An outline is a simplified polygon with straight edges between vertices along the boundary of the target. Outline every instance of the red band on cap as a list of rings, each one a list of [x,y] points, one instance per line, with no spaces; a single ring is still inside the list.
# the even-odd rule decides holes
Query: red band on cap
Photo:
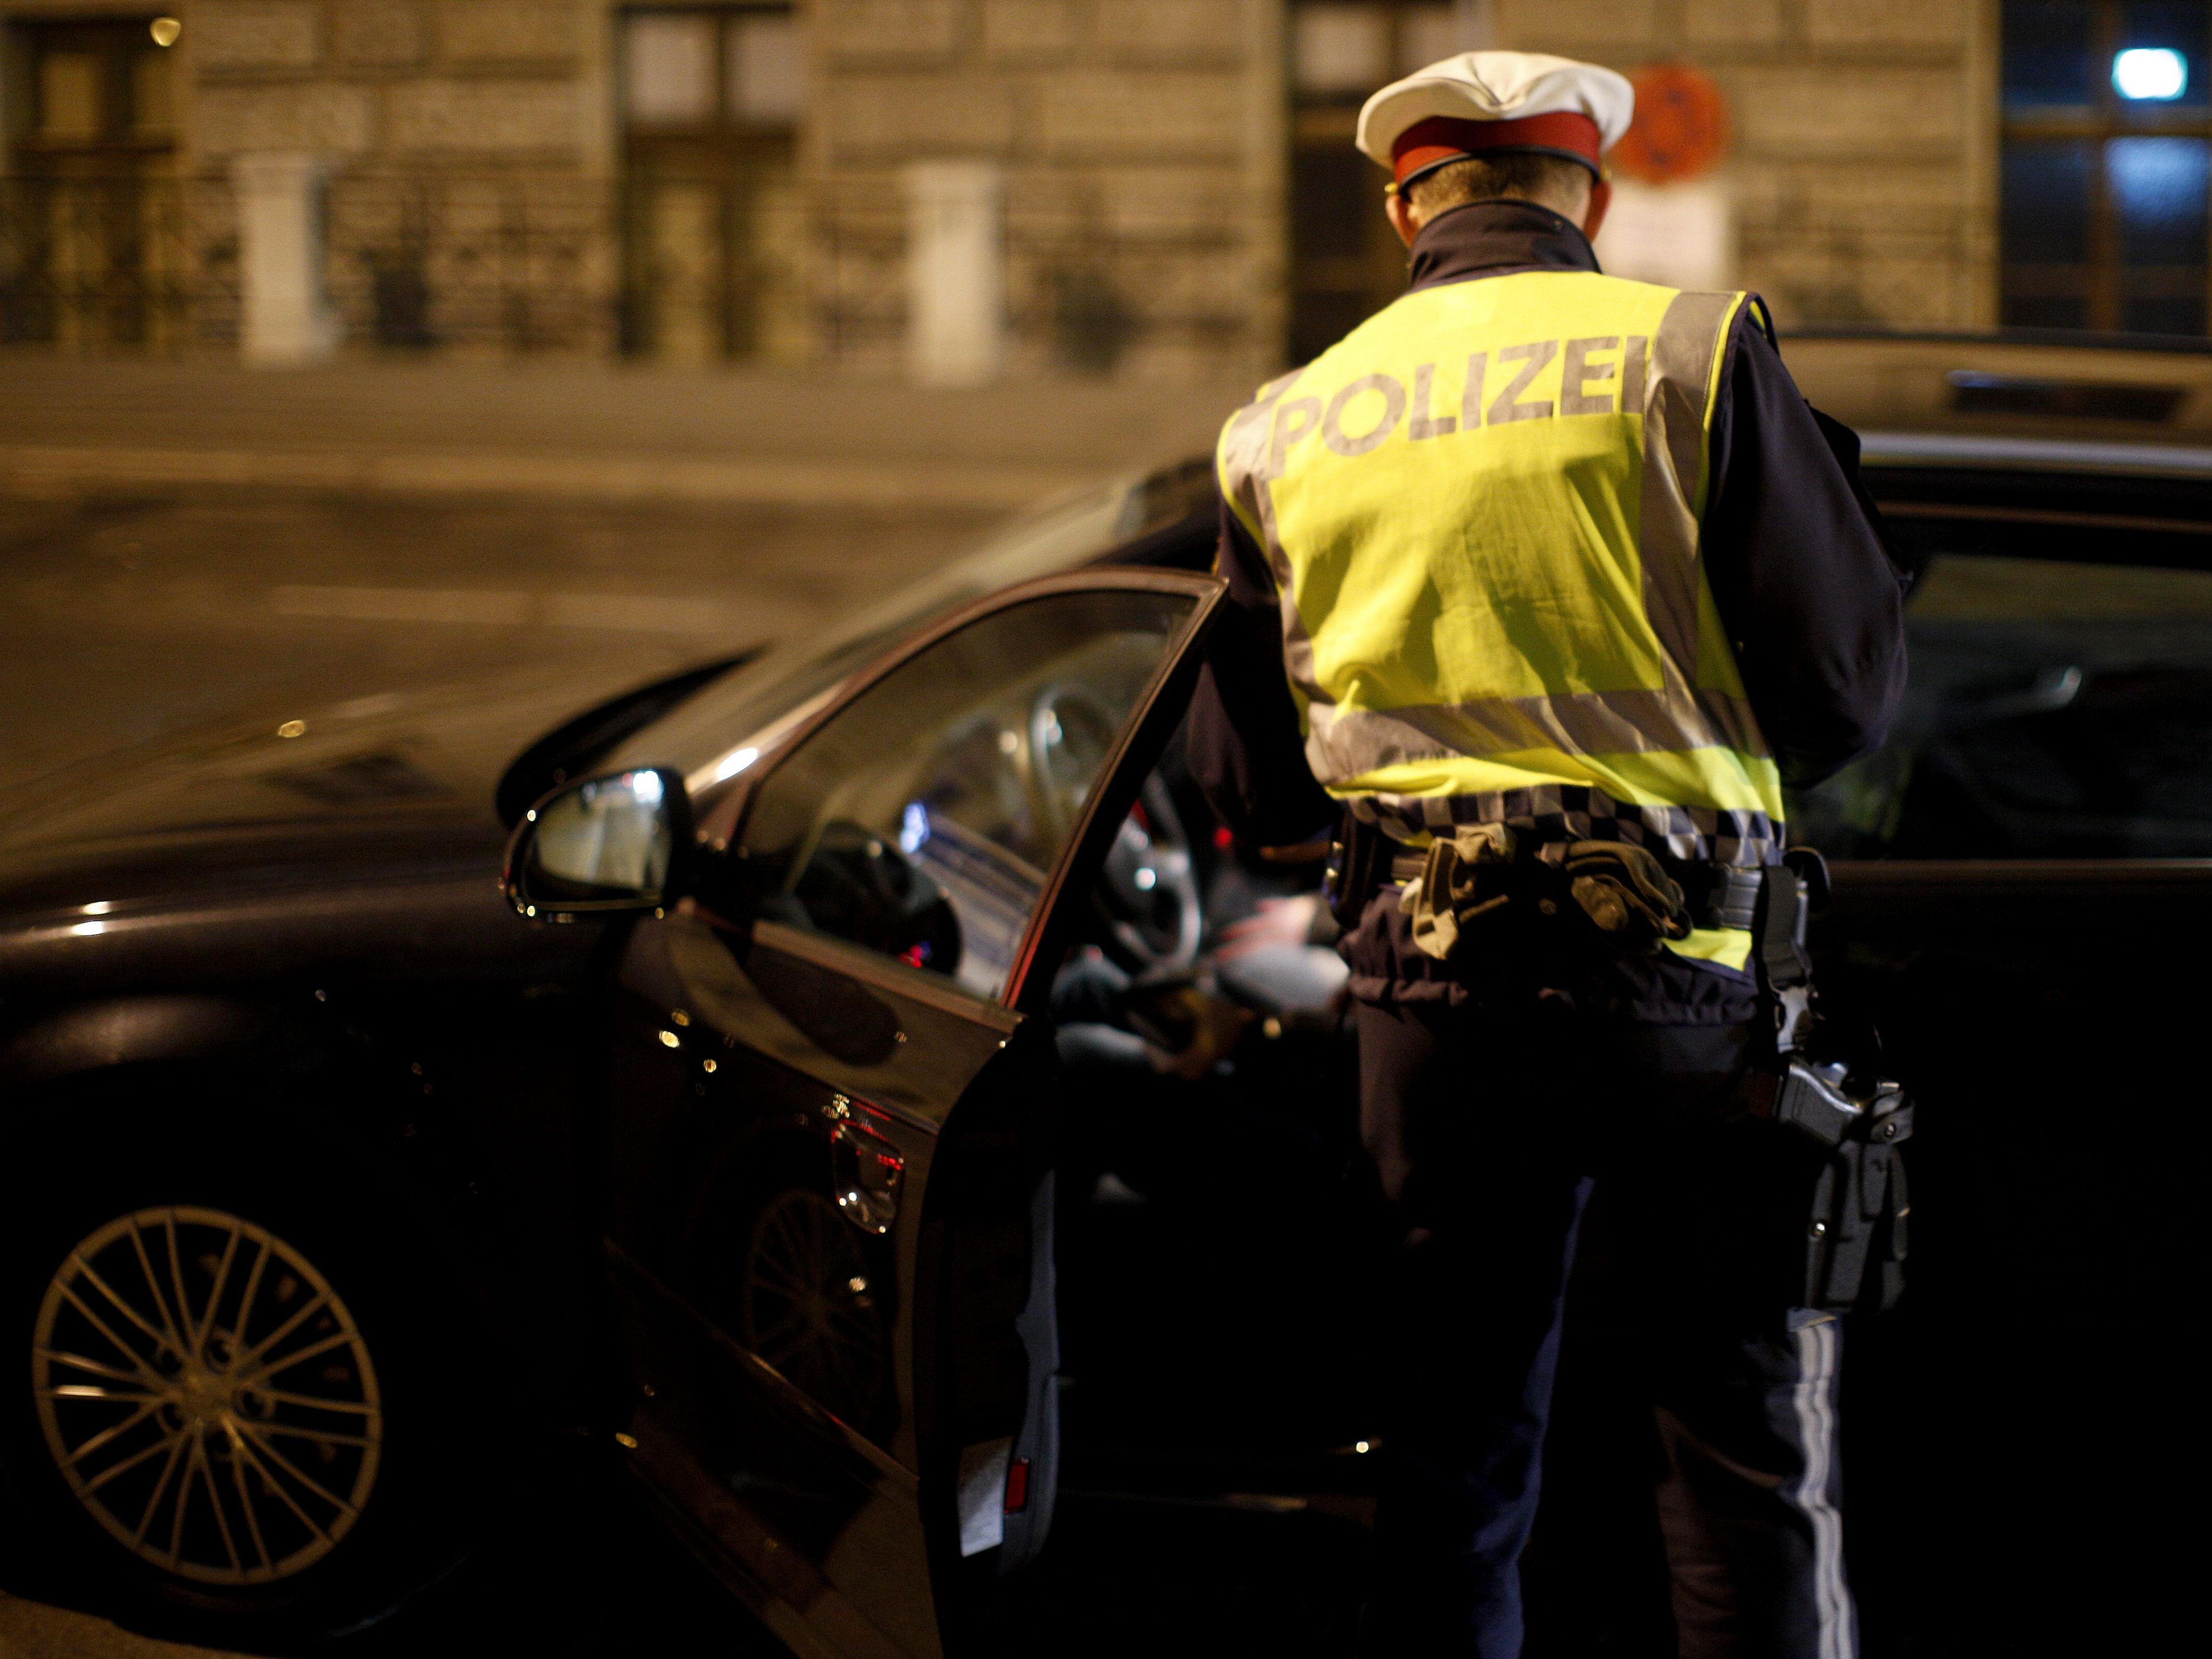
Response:
[[[1508,120],[1486,121],[1437,116],[1415,124],[1399,137],[1393,147],[1394,174],[1398,182],[1442,161],[1487,151],[1532,149],[1568,153],[1584,160],[1595,172],[1601,155],[1601,133],[1596,121],[1578,111],[1558,111]]]

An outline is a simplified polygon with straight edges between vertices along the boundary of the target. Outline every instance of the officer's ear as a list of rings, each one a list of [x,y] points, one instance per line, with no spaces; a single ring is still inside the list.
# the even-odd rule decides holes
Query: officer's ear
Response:
[[[1392,226],[1404,245],[1411,248],[1420,226],[1405,191],[1394,188],[1386,196],[1386,210]]]
[[[1613,198],[1613,187],[1609,180],[1601,179],[1593,184],[1581,228],[1587,239],[1594,243],[1601,229]]]

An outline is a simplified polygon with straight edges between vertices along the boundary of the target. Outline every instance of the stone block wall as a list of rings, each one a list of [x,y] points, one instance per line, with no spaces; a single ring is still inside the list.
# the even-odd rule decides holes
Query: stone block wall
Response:
[[[807,275],[815,358],[866,371],[896,371],[905,339],[906,167],[915,161],[992,159],[1005,167],[1012,374],[1101,373],[1185,382],[1261,379],[1281,363],[1286,313],[1287,0],[802,0],[811,82],[791,236]],[[1710,72],[1729,100],[1735,138],[1723,174],[1737,212],[1740,281],[1765,293],[1786,325],[1983,326],[1996,317],[1995,0],[1492,0],[1486,11],[1498,44],[1595,58],[1620,67],[1686,60]],[[179,0],[182,172],[218,178],[244,150],[310,149],[330,158],[353,193],[333,200],[386,239],[416,234],[427,212],[471,228],[467,249],[444,256],[455,271],[521,268],[533,284],[569,283],[583,308],[611,290],[620,255],[612,206],[621,161],[612,64],[619,0]],[[0,0],[0,16],[106,13],[112,0]],[[404,312],[402,279],[355,259],[349,276]],[[611,325],[593,325],[594,349],[613,349]]]
[[[356,165],[606,171],[605,121],[592,106],[604,85],[607,7],[586,0],[193,0],[180,47],[192,84],[186,165],[217,170],[240,150],[279,148],[310,149]]]
[[[902,349],[905,211],[900,170],[919,159],[990,159],[1006,167],[1012,373],[1103,373],[1175,381],[1258,380],[1280,358],[1284,312],[1282,0],[812,0],[811,21],[817,116],[807,139],[805,165],[819,204],[818,311],[823,352],[854,368],[891,369]]]
[[[1926,329],[1993,326],[1996,305],[1995,21],[1993,0],[1498,0],[1498,30],[1505,45],[1599,60],[1626,70],[1654,62],[1690,62],[1711,75],[1728,100],[1735,141],[1723,173],[1737,210],[1740,283],[1765,295],[1783,325]]]
[[[615,160],[608,82],[613,8],[605,0],[190,0],[179,51],[188,92],[180,164],[187,173],[221,176],[242,152],[310,151],[326,161],[329,288],[352,341],[465,349],[611,351],[616,331]]]

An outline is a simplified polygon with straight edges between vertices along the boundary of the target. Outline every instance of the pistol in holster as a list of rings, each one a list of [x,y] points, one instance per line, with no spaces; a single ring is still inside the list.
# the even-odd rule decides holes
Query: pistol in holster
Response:
[[[1754,1082],[1753,1112],[1784,1123],[1826,1154],[1811,1194],[1807,1221],[1802,1307],[1838,1313],[1862,1308],[1887,1310],[1902,1294],[1910,1205],[1901,1146],[1912,1133],[1913,1109],[1902,1085],[1836,1060],[1815,1060],[1811,1051],[1818,1024],[1806,935],[1809,910],[1826,896],[1826,869],[1817,851],[1792,848],[1783,864],[1765,869],[1754,926],[1754,957],[1762,999],[1773,1022],[1771,1063]]]

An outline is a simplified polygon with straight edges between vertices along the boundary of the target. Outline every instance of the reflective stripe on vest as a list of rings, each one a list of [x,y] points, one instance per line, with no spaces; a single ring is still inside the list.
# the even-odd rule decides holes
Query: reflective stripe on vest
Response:
[[[1778,834],[1783,810],[1778,772],[1749,704],[1698,558],[1711,428],[1723,347],[1743,294],[1692,294],[1582,271],[1535,271],[1448,284],[1407,295],[1304,369],[1271,384],[1224,428],[1218,459],[1224,494],[1269,558],[1282,604],[1285,667],[1303,717],[1312,769],[1329,792],[1434,823],[1443,801],[1543,799],[1589,794],[1621,808],[1675,807],[1754,842]],[[1759,862],[1763,848],[1730,848],[1702,853]]]

